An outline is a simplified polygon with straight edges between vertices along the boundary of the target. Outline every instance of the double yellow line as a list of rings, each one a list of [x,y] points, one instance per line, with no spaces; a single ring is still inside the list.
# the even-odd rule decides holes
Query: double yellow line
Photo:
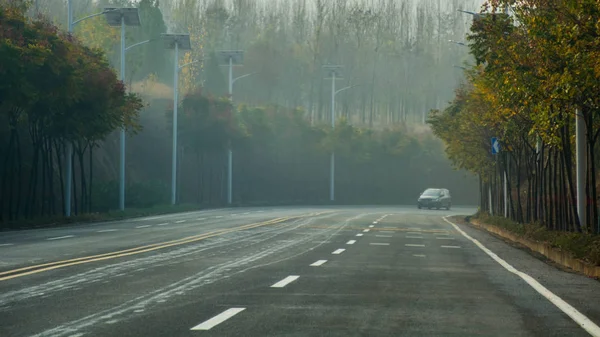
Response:
[[[196,242],[209,238],[226,234],[250,229],[263,226],[278,224],[296,218],[300,218],[300,216],[294,217],[286,217],[278,218],[263,222],[250,224],[232,228],[214,231],[207,233],[170,241],[142,246],[124,250],[72,259],[58,261],[41,264],[0,272],[0,281],[4,281],[16,278],[66,267],[82,264],[106,260],[134,255],[180,245]]]

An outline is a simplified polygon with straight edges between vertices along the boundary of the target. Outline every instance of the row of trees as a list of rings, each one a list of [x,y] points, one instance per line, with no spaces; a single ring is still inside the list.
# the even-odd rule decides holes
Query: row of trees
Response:
[[[597,94],[600,88],[600,25],[600,3],[592,0],[569,1],[531,0],[525,1],[495,0],[490,2],[485,15],[476,16],[468,38],[471,53],[477,63],[466,72],[469,81],[458,89],[454,101],[443,111],[435,111],[429,121],[435,133],[446,142],[448,154],[457,166],[479,174],[481,181],[481,209],[501,215],[504,210],[503,176],[508,186],[508,217],[519,222],[540,222],[550,229],[556,230],[598,233],[598,140],[600,133],[600,99]],[[582,118],[585,122],[587,144],[586,222],[580,223],[576,205],[575,164],[575,118]],[[503,153],[495,156],[491,154],[490,137],[499,137]]]
[[[205,1],[179,0],[160,3],[172,31],[190,32],[194,48],[189,59],[205,58],[222,49],[246,50],[245,64],[240,73],[258,72],[253,77],[236,85],[236,100],[252,105],[275,104],[292,108],[302,106],[308,118],[315,122],[324,122],[330,118],[329,82],[322,68],[323,64],[339,64],[345,67],[339,86],[360,85],[339,97],[338,110],[352,123],[376,127],[401,122],[421,124],[430,109],[440,107],[452,97],[452,89],[462,75],[452,64],[459,64],[467,55],[466,51],[448,42],[449,38],[457,40],[466,33],[466,18],[455,10],[479,8],[480,0],[423,0],[415,1],[379,0],[362,1],[340,0],[209,0]],[[214,57],[209,57],[206,62],[187,72],[189,86],[201,87],[215,95],[225,94],[227,88]]]
[[[150,39],[157,40],[128,52],[126,81],[130,86],[154,74],[159,82],[172,85],[172,56],[159,41],[160,34],[168,32],[191,34],[193,50],[183,56],[182,64],[196,59],[203,61],[183,69],[180,86],[185,93],[201,88],[217,97],[227,93],[226,77],[215,56],[220,49],[246,50],[245,65],[235,73],[256,73],[252,78],[235,84],[236,101],[254,105],[275,104],[292,108],[302,106],[308,118],[315,122],[325,121],[330,117],[329,83],[322,68],[323,64],[332,63],[345,65],[344,79],[339,82],[340,86],[359,84],[355,88],[339,97],[338,110],[354,123],[377,127],[401,121],[420,124],[430,108],[439,108],[452,97],[452,89],[462,75],[454,66],[467,58],[467,52],[454,44],[448,43],[449,39],[460,40],[467,30],[466,18],[455,10],[477,8],[482,0],[367,0],[178,0],[168,1],[148,0],[80,0],[73,3],[76,18],[99,12],[106,6],[139,7],[142,27],[127,27],[127,45]],[[118,50],[118,30],[107,26],[104,17],[99,17],[79,23],[74,30],[86,44],[105,50],[112,65],[117,67],[120,61]],[[66,29],[66,9],[64,0],[39,1],[39,12],[52,18]]]
[[[24,217],[61,214],[64,202],[65,164],[65,145],[72,144],[74,148],[73,154],[79,175],[80,208],[90,210],[92,202],[92,153],[113,130],[124,127],[133,132],[139,129],[138,114],[142,107],[141,99],[135,94],[126,93],[124,85],[117,77],[101,51],[84,46],[79,40],[58,30],[56,26],[44,19],[30,20],[25,16],[25,6],[6,4],[0,6],[0,159],[0,222],[14,220]]]
[[[329,154],[335,150],[337,162],[337,203],[412,204],[426,186],[449,186],[455,193],[456,203],[476,201],[476,195],[464,187],[473,181],[460,172],[453,171],[443,155],[442,144],[429,133],[419,134],[400,125],[377,131],[353,126],[343,118],[334,129],[324,124],[313,126],[304,116],[304,111],[273,105],[262,107],[241,106],[233,110],[228,100],[212,98],[196,91],[186,95],[181,104],[180,126],[181,148],[179,202],[190,202],[211,205],[223,205],[226,199],[226,150],[231,143],[234,153],[234,202],[245,204],[309,204],[329,202]],[[164,160],[163,180],[170,174],[168,157]]]

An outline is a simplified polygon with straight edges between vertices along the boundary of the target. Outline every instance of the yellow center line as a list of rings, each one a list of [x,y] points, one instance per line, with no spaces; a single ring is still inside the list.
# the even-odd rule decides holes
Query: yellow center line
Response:
[[[220,230],[170,241],[142,246],[124,250],[72,259],[58,261],[42,264],[25,267],[11,270],[0,273],[0,276],[5,275],[9,276],[0,277],[0,281],[3,281],[24,276],[70,266],[134,255],[166,248],[170,247],[194,242],[221,235],[269,225],[281,223],[293,219],[299,218],[303,216],[297,216],[293,217],[288,217],[278,218],[263,222],[245,225],[233,228]],[[314,214],[307,215],[310,216],[319,215],[326,212]]]

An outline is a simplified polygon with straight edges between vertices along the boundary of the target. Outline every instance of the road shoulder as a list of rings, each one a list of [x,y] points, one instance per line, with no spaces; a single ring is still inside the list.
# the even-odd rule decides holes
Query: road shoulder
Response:
[[[508,242],[486,231],[468,224],[463,221],[455,221],[458,217],[448,218],[462,230],[515,268],[529,275],[597,324],[600,324],[600,282],[592,278],[584,276],[558,266],[539,254],[534,254],[525,247],[520,247],[513,242]]]

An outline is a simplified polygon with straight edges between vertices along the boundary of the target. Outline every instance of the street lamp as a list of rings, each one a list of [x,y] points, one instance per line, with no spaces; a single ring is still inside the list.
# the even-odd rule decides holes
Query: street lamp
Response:
[[[220,51],[218,57],[220,65],[226,65],[229,67],[228,86],[229,101],[233,103],[233,84],[238,80],[252,75],[256,73],[252,73],[240,76],[234,79],[233,76],[233,65],[239,66],[243,65],[244,51],[238,50],[234,50],[230,51]],[[231,146],[231,142],[229,142],[228,147],[228,169],[227,192],[227,201],[230,206],[232,203],[232,175],[233,155]]]
[[[178,107],[178,80],[179,70],[183,67],[195,62],[179,66],[178,59],[179,61],[179,50],[191,50],[191,44],[189,34],[162,34],[163,40],[165,44],[165,48],[175,50],[174,63],[174,99],[173,122],[173,142],[172,165],[172,177],[171,204],[174,205],[176,204],[177,158],[177,123],[178,113],[177,115]]]
[[[127,49],[125,46],[125,26],[140,26],[141,24],[137,8],[105,8],[105,16],[107,21],[110,26],[121,26],[121,58],[120,73],[121,81],[125,84],[125,53]],[[120,133],[120,145],[119,192],[119,208],[122,212],[125,207],[125,142],[126,140],[125,127],[122,127]]]
[[[343,79],[341,75],[341,69],[344,67],[341,65],[326,65],[322,67],[329,73],[332,82],[331,95],[331,122],[332,130],[335,129],[335,95],[339,92],[336,92],[336,80]],[[334,149],[332,149],[330,161],[330,201],[335,201],[335,153]],[[343,88],[343,90],[350,89],[348,88]]]

